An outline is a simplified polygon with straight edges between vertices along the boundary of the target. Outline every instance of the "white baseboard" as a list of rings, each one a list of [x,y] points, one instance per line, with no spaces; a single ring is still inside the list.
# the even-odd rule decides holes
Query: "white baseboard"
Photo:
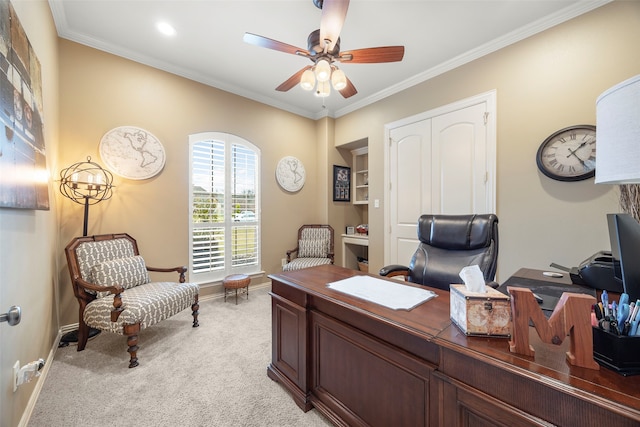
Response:
[[[62,330],[59,332],[47,357],[44,367],[40,370],[40,374],[37,378],[37,382],[28,402],[24,412],[20,421],[17,427],[27,427],[32,413],[34,409],[40,393],[44,385],[49,371],[54,359],[55,353],[58,347],[58,345],[63,334]]]

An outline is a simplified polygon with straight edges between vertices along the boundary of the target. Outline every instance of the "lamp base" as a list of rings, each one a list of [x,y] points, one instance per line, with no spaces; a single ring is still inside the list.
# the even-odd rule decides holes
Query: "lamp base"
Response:
[[[78,330],[73,330],[63,335],[60,340],[59,347],[65,347],[72,343],[78,343]],[[99,329],[89,328],[89,335],[88,339],[91,339],[101,333]]]

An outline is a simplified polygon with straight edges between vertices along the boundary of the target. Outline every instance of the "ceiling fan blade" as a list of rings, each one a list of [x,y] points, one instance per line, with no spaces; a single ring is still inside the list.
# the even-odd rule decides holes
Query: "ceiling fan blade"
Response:
[[[243,38],[244,42],[261,47],[283,52],[291,54],[297,54],[303,56],[311,56],[307,50],[265,37],[258,35],[250,33],[245,33]]]
[[[330,40],[330,43],[326,50],[330,51],[333,50],[341,32],[346,16],[349,4],[349,0],[324,0],[322,7],[322,12],[320,28],[320,47],[325,48],[324,40]]]
[[[302,74],[307,70],[312,68],[312,66],[306,66],[277,87],[276,90],[278,91],[285,92],[291,89],[296,86],[300,82]]]
[[[381,47],[367,48],[341,52],[338,61],[348,63],[374,63],[397,62],[402,60],[404,55],[404,46],[387,46],[385,47]]]
[[[347,84],[347,86],[339,91],[340,93],[345,99],[357,94],[357,90],[353,84],[349,79],[350,78],[346,78]]]

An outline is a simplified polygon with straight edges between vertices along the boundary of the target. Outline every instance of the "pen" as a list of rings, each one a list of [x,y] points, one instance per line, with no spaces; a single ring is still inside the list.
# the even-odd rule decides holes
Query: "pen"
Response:
[[[629,306],[629,310],[627,320],[626,318],[626,322],[630,322],[632,319],[635,307],[635,302],[631,302]]]
[[[626,293],[622,293],[620,297],[619,303],[618,304],[619,306],[625,304],[629,304],[629,295]]]
[[[617,316],[618,306],[616,301],[613,301],[611,305],[611,315],[615,321],[616,319],[617,321]]]
[[[609,314],[608,299],[608,294],[606,290],[603,290],[602,292],[601,299],[603,306],[605,316],[608,316]]]
[[[600,304],[594,304],[594,310],[597,320],[601,320],[603,317],[602,309]]]
[[[640,309],[640,300],[637,300],[635,304],[634,310],[630,316],[630,320],[629,321],[631,322],[635,320],[640,316],[638,316],[638,312]]]
[[[629,313],[629,304],[625,303],[621,303],[618,308],[617,320],[618,328],[621,334],[624,334],[625,326],[625,322],[628,317]]]

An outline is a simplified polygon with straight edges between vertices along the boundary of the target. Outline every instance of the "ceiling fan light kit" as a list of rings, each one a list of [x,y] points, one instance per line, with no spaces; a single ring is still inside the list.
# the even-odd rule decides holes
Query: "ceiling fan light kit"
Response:
[[[318,82],[315,94],[318,97],[324,98],[330,95],[330,86],[328,82]]]
[[[402,60],[404,55],[404,46],[389,46],[359,49],[340,53],[340,33],[345,20],[350,0],[312,0],[315,5],[322,10],[320,29],[313,31],[308,37],[307,42],[308,50],[304,49],[251,33],[246,33],[243,38],[246,43],[308,58],[313,62],[314,66],[308,66],[300,70],[277,87],[277,91],[287,92],[298,84],[305,90],[310,91],[315,88],[315,96],[324,97],[330,95],[330,84],[346,99],[358,93],[355,87],[343,72],[333,62],[364,63],[377,63],[398,62]]]
[[[312,69],[308,69],[303,72],[302,77],[301,75],[300,85],[303,89],[308,91],[313,90],[313,89],[315,85],[315,77],[314,73]]]
[[[336,67],[332,74],[331,80],[334,88],[335,89],[339,91],[343,89],[347,86],[346,77],[345,73],[341,70]]]
[[[320,82],[326,82],[330,79],[331,75],[331,66],[328,60],[324,59],[321,59],[316,62],[315,71],[315,75],[316,79]]]

